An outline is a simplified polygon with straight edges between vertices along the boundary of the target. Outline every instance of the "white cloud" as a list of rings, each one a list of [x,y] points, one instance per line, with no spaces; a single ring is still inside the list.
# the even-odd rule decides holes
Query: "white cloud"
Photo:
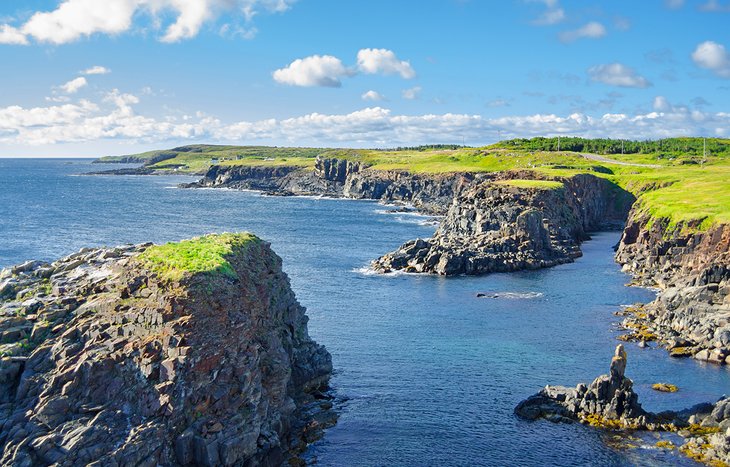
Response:
[[[313,86],[334,87],[340,87],[341,83],[340,78],[353,75],[351,71],[347,69],[337,57],[326,55],[322,56],[318,55],[315,55],[300,59],[295,60],[285,68],[274,71],[272,75],[275,81],[288,85],[309,87]]]
[[[655,108],[651,112],[635,114],[608,113],[601,115],[574,113],[564,116],[549,114],[515,115],[491,118],[471,114],[451,114],[398,115],[383,107],[367,108],[344,114],[323,114],[315,113],[284,119],[268,119],[227,123],[201,112],[179,117],[170,116],[157,118],[137,114],[134,107],[140,102],[136,96],[114,89],[98,102],[83,100],[44,107],[26,108],[18,106],[0,107],[0,146],[17,145],[27,146],[110,141],[138,144],[186,141],[306,145],[375,147],[421,144],[427,142],[460,142],[462,137],[483,145],[499,138],[526,137],[566,134],[588,137],[606,137],[640,139],[702,134],[730,137],[730,112],[711,113],[672,105],[660,96],[654,100]]]
[[[545,5],[546,9],[543,14],[533,21],[532,24],[539,25],[554,25],[564,21],[566,17],[565,11],[560,6],[558,0],[527,0],[528,2],[535,3],[541,3]]]
[[[368,100],[373,101],[381,101],[385,99],[383,95],[373,90],[369,90],[361,95],[361,99],[368,101]]]
[[[59,88],[68,94],[73,94],[88,84],[86,78],[82,77],[78,77],[60,86]]]
[[[0,26],[0,44],[24,45],[28,45],[28,40],[22,32],[15,28],[6,24]]]
[[[422,89],[420,86],[416,86],[411,88],[403,90],[401,94],[404,99],[410,100],[414,100],[418,98],[420,93]]]
[[[653,109],[660,112],[665,111],[671,109],[671,106],[667,99],[663,96],[656,96],[654,99],[653,105]]]
[[[381,73],[387,75],[394,74],[398,74],[405,79],[412,79],[417,75],[408,61],[399,60],[393,51],[386,49],[374,49],[368,48],[359,50],[357,57],[357,62],[358,68],[361,72],[371,74]]]
[[[605,26],[597,22],[590,22],[575,30],[561,32],[558,37],[562,42],[567,43],[576,41],[583,38],[596,39],[604,37],[607,33]]]
[[[561,7],[556,9],[550,9],[544,12],[540,17],[533,21],[533,24],[540,25],[552,25],[557,24],[564,21],[567,18],[564,11]]]
[[[706,0],[708,1],[699,7],[700,11],[709,12],[730,12],[730,4],[723,4],[718,0]]]
[[[647,88],[652,84],[645,78],[637,74],[634,69],[620,63],[613,63],[611,64],[604,64],[591,67],[588,71],[591,80],[614,86],[640,88]]]
[[[161,24],[171,12],[175,20],[165,28],[160,40],[166,42],[175,42],[196,36],[204,24],[214,20],[225,13],[232,12],[242,14],[247,22],[259,11],[279,12],[286,11],[295,0],[103,0],[64,0],[55,10],[35,12],[25,23],[17,27],[6,24],[0,26],[0,43],[11,44],[25,44],[31,38],[40,43],[63,44],[96,34],[118,35],[131,29],[135,18],[144,15],[152,16],[154,24]]]
[[[93,66],[89,68],[82,71],[81,74],[88,75],[94,75],[107,74],[111,72],[111,70],[105,67],[96,65],[98,66]]]
[[[730,78],[730,55],[724,46],[712,41],[707,41],[698,45],[692,54],[692,58],[696,65],[702,68],[709,69],[719,76],[725,78]]]

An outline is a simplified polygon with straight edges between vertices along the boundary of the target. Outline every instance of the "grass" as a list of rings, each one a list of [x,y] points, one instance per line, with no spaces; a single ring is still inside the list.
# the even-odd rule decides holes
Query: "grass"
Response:
[[[510,179],[512,180],[505,180],[495,181],[496,184],[512,186],[520,188],[532,188],[546,190],[551,190],[560,189],[564,187],[563,183],[558,181],[540,180]]]
[[[138,256],[137,260],[164,279],[179,280],[187,275],[202,273],[221,275],[232,278],[237,277],[236,273],[226,257],[254,242],[260,241],[257,237],[249,233],[225,233],[223,234],[213,234],[173,243],[151,246]]]
[[[639,198],[638,209],[652,221],[662,220],[669,233],[703,231],[717,225],[730,223],[730,160],[725,151],[708,157],[703,164],[698,164],[694,153],[645,152],[634,154],[613,154],[606,157],[618,161],[641,164],[656,164],[658,167],[639,167],[589,160],[575,152],[548,150],[528,150],[501,144],[481,148],[381,150],[363,149],[286,148],[253,146],[225,146],[197,145],[139,154],[139,158],[150,160],[161,155],[174,157],[147,165],[162,172],[203,174],[213,164],[228,166],[290,166],[313,168],[316,157],[344,159],[363,162],[375,170],[393,170],[424,174],[437,174],[467,172],[496,172],[508,170],[530,170],[551,178],[573,176],[580,173],[590,173],[609,180]],[[523,181],[509,183],[514,186],[534,188],[557,188],[556,182]],[[663,141],[664,148],[671,144],[680,147],[684,144],[696,151],[697,141],[688,138]],[[711,140],[712,145],[724,147],[730,144],[730,140]],[[648,142],[642,142],[643,147],[653,147]]]

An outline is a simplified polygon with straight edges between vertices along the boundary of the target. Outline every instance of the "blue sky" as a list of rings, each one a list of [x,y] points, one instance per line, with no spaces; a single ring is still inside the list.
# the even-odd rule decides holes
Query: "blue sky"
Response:
[[[434,143],[488,144],[500,138],[554,135],[606,136],[639,139],[689,135],[730,137],[730,0],[427,0],[423,1],[223,0],[25,0],[0,3],[0,54],[4,71],[0,76],[0,156],[97,156],[201,142],[243,144],[373,147]]]

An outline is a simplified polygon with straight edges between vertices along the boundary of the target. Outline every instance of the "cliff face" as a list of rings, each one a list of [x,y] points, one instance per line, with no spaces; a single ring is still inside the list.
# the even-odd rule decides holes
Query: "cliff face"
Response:
[[[632,273],[639,284],[659,287],[660,291],[656,300],[645,306],[629,310],[625,325],[634,331],[628,338],[656,340],[669,349],[674,356],[693,356],[698,359],[718,363],[730,363],[730,226],[720,225],[701,232],[695,230],[696,225],[681,225],[671,228],[666,221],[653,221],[637,207],[632,212],[622,237],[616,257],[626,271]]]
[[[579,243],[588,238],[587,232],[618,222],[627,214],[630,199],[608,182],[588,174],[562,180],[562,186],[546,186],[520,187],[491,180],[475,183],[457,195],[433,238],[408,242],[396,251],[375,261],[373,266],[380,271],[404,270],[408,272],[427,272],[445,275],[466,274],[480,274],[546,267],[571,261],[580,254]]]
[[[412,203],[424,211],[440,214],[445,213],[455,194],[466,184],[472,181],[476,176],[469,174],[415,175],[400,171],[381,171],[369,169],[364,163],[335,159],[317,158],[313,169],[290,167],[265,167],[213,166],[200,181],[183,186],[190,188],[206,187],[261,190],[271,194],[286,195],[318,195],[389,201],[399,201]]]
[[[225,261],[217,270],[171,274],[160,267],[178,268],[179,256],[168,265],[142,260],[150,245],[109,249],[85,250],[51,264],[34,262],[1,272],[0,326],[3,356],[0,362],[0,439],[3,465],[240,465],[246,462],[278,465],[298,444],[307,416],[319,407],[315,399],[326,386],[332,368],[330,354],[308,337],[305,310],[297,303],[279,259],[265,243],[253,237],[242,242],[239,236],[218,237],[225,251]]]

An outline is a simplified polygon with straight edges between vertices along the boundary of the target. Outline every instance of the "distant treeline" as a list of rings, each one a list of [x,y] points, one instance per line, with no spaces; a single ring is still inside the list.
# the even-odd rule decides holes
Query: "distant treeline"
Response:
[[[462,145],[454,144],[433,144],[429,145],[424,145],[405,147],[386,148],[378,149],[376,150],[383,151],[416,151],[439,150],[452,150],[459,149],[467,147]]]
[[[654,154],[697,156],[703,156],[705,140],[701,138],[672,138],[656,140],[639,141],[610,139],[589,139],[574,137],[538,137],[529,139],[516,139],[504,141],[497,143],[493,147],[539,151],[563,151],[582,152],[598,154]],[[706,151],[708,156],[730,156],[730,140],[706,138]]]

